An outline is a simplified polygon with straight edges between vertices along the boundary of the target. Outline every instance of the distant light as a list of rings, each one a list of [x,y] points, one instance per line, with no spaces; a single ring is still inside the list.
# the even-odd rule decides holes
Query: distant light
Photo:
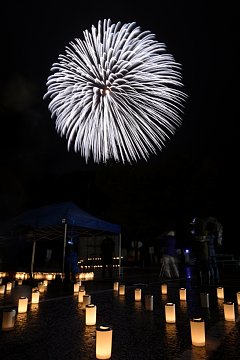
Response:
[[[185,249],[184,251],[186,254],[190,253],[190,250],[189,249]]]

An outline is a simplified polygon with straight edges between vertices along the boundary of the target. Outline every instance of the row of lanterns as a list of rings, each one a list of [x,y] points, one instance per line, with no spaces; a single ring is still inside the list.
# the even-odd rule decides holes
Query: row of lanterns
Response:
[[[113,333],[112,327],[103,325],[101,325],[96,327],[96,359],[110,359],[112,351],[112,331]],[[81,282],[74,284],[74,293],[78,295],[78,301],[81,305],[81,307],[85,312],[85,324],[88,326],[96,325],[97,306],[91,303],[91,295],[87,294],[84,285],[81,285]]]
[[[81,309],[85,310],[85,324],[88,326],[96,325],[97,315],[97,306],[91,302],[91,295],[87,294],[86,291],[85,286],[81,284],[81,281],[74,284],[74,294],[78,295],[78,301],[81,305]],[[96,359],[110,359],[112,351],[112,327],[103,325],[101,325],[96,327]]]
[[[111,357],[112,347],[112,328],[108,326],[99,325],[96,329],[96,359],[108,359]],[[16,311],[17,310],[13,309],[3,311],[2,324],[2,331],[8,331],[14,329],[15,320],[16,316]],[[85,320],[86,325],[96,325],[96,305],[92,304],[88,304],[84,307],[86,311]],[[27,312],[28,302],[28,297],[20,297],[18,304],[18,313],[23,313]],[[34,298],[32,298],[32,303],[35,303]],[[36,294],[36,292],[32,294]]]
[[[10,309],[8,310],[4,310],[3,312],[2,323],[2,330],[6,331],[11,330],[14,328],[15,321],[16,315],[16,310],[14,309]],[[33,288],[32,290],[31,299],[31,304],[35,304],[39,303],[40,293],[44,293],[46,288],[48,284],[48,280],[45,279],[43,282],[39,282],[37,288]],[[18,305],[17,312],[20,313],[25,313],[27,312],[29,300],[27,296],[20,296],[18,300]],[[13,282],[9,282],[5,285],[0,285],[0,294],[4,294],[5,292],[5,288],[6,286],[6,291],[10,292],[14,286],[15,288],[15,281],[11,281]],[[16,281],[18,281],[18,285],[21,286],[22,284],[22,280],[21,278]]]
[[[194,318],[190,320],[190,327],[192,344],[196,346],[205,346],[205,324],[204,319],[200,318]],[[167,323],[176,323],[176,317],[175,304],[168,301],[165,305],[165,319]],[[233,302],[223,302],[224,310],[224,317],[226,321],[235,321],[235,311]],[[146,310],[153,310],[153,295],[146,294],[145,297],[145,306]],[[201,305],[203,307],[209,307],[209,293],[200,293]],[[118,291],[118,295],[125,295],[125,285],[114,282],[113,287],[114,291]],[[179,297],[180,301],[187,301],[186,292],[186,288],[179,288]],[[217,291],[217,298],[224,300],[224,288],[218,286]],[[136,301],[141,301],[141,288],[135,288],[134,295]],[[161,284],[161,291],[162,295],[167,295],[167,284]],[[237,292],[237,302],[240,306],[240,292]]]
[[[196,346],[205,346],[205,324],[203,318],[196,318],[190,320],[190,324],[191,336],[192,344]],[[165,319],[167,324],[176,323],[176,317],[175,304],[170,302],[165,303]],[[145,297],[145,306],[146,310],[153,311],[153,295],[146,294]],[[117,281],[114,284],[114,290],[119,292],[119,295],[125,295],[125,285],[119,285]],[[135,288],[134,295],[136,301],[141,301],[142,297],[141,296],[141,288]],[[179,290],[180,300],[186,300],[186,288],[180,288]],[[167,284],[161,284],[161,291],[163,295],[167,295]]]
[[[112,349],[112,328],[108,326],[101,325],[96,328],[96,359],[109,359],[111,355]],[[91,303],[91,295],[86,293],[85,286],[81,284],[81,281],[74,284],[74,293],[78,295],[78,301],[81,305],[81,309],[85,310],[85,324],[89,326],[96,325],[97,306]],[[17,311],[14,309],[7,309],[3,311],[2,322],[2,331],[9,331],[14,329],[15,322],[17,313],[26,313],[28,309],[28,305],[29,301],[28,297],[22,296],[18,298],[18,306]],[[39,302],[40,293],[43,293],[48,284],[48,280],[44,280],[43,282],[38,283],[38,288],[33,288],[31,296],[31,303],[34,304],[40,303]],[[10,286],[6,288],[10,291]]]
[[[112,350],[112,327],[103,325],[96,327],[96,359],[110,359]],[[85,312],[85,324],[90,326],[96,324],[97,305],[91,303],[91,295],[86,293],[85,286],[81,284],[81,281],[74,284],[74,294],[78,294],[78,301]],[[190,320],[190,327],[192,344],[196,346],[205,346],[205,323],[203,318],[195,318]],[[13,330],[16,316],[16,310],[13,309],[3,311],[2,326],[2,330]],[[175,323],[176,321],[175,303],[170,302],[165,303],[165,318],[167,323]],[[36,305],[39,301],[39,296],[41,292],[44,292],[48,284],[48,280],[45,279],[44,281],[38,284],[38,288],[33,288],[31,302]],[[224,316],[226,321],[235,321],[234,303],[230,302],[224,302]],[[22,313],[27,312],[28,304],[28,297],[20,297],[18,301],[18,313]],[[147,294],[145,297],[145,306],[146,310],[153,311],[153,295]],[[125,285],[114,281],[113,288],[121,296],[125,295]],[[205,293],[201,293],[201,305],[204,307],[209,307],[209,294]],[[142,301],[142,292],[141,288],[135,288],[134,295],[136,301]],[[179,288],[179,297],[181,301],[186,301],[186,288]],[[217,297],[220,299],[224,299],[224,289],[221,287],[217,287]],[[161,284],[161,292],[163,295],[167,295],[167,284]],[[239,306],[240,304],[240,292],[237,292],[237,300]],[[11,286],[7,284],[7,289],[9,290]],[[0,285],[0,290],[1,292],[1,287],[6,285]]]
[[[50,273],[38,272],[34,272],[33,275],[33,279],[36,280],[43,280],[45,279],[49,281],[54,280],[57,276],[61,276],[62,278],[62,273]],[[94,279],[94,272],[92,271],[90,272],[80,272],[77,276],[78,279],[81,280],[90,280]],[[18,282],[21,280],[27,280],[30,278],[30,274],[25,272],[16,272],[15,274],[15,278]],[[7,277],[9,273],[5,272],[0,272],[0,285],[2,284],[3,278]]]

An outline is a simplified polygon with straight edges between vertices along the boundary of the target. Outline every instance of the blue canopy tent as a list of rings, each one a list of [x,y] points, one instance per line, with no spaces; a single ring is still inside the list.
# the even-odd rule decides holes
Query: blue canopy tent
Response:
[[[48,240],[63,239],[62,273],[64,273],[65,251],[66,250],[67,238],[74,238],[82,236],[113,235],[117,235],[119,240],[118,242],[119,270],[120,272],[121,262],[121,229],[120,225],[111,223],[96,217],[79,208],[72,202],[64,202],[45,206],[29,210],[9,220],[2,228],[2,233],[6,234],[9,233],[15,234],[19,231],[24,232],[33,243],[31,266],[31,272],[33,272],[34,262],[36,247],[36,242],[43,240]]]

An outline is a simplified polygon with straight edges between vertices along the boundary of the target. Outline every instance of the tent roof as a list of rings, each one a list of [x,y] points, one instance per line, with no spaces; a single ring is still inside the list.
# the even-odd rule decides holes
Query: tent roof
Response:
[[[68,224],[70,228],[78,228],[78,232],[81,230],[86,233],[90,231],[90,233],[98,232],[118,234],[122,231],[120,225],[111,223],[98,218],[86,212],[78,207],[72,202],[64,202],[45,206],[26,211],[8,221],[5,228],[12,229],[18,227],[27,227],[39,232],[40,234],[46,230],[50,230],[54,231],[66,223]]]

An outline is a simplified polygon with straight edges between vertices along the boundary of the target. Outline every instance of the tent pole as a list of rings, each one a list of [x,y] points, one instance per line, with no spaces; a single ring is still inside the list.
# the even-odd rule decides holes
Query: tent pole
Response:
[[[65,253],[66,249],[67,235],[67,226],[66,219],[64,219],[63,218],[62,223],[64,223],[64,238],[63,251],[63,255],[62,270],[62,279],[64,278],[65,264]]]
[[[119,278],[121,275],[121,232],[119,235]]]
[[[31,276],[33,279],[33,270],[34,264],[35,254],[36,242],[34,239],[32,251],[31,266]]]

